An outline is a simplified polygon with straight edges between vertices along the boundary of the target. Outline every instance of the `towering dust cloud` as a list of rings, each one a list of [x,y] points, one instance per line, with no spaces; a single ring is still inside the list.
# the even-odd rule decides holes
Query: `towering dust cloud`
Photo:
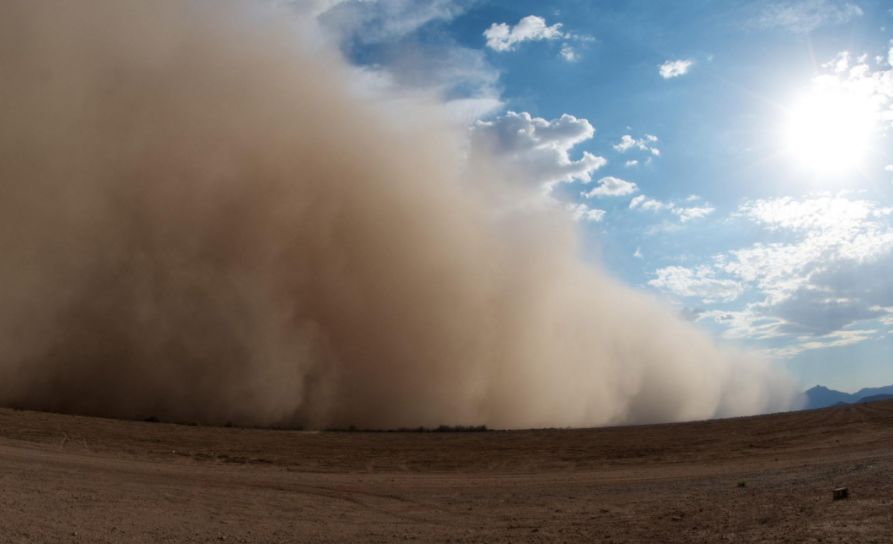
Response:
[[[253,6],[214,2],[39,2],[6,0],[0,10],[0,404],[119,417],[158,417],[187,421],[384,427],[447,424],[485,424],[498,427],[570,426],[712,417],[782,408],[791,401],[789,382],[765,363],[718,350],[706,336],[653,301],[578,261],[573,226],[554,211],[492,211],[502,181],[466,162],[460,139],[438,117],[435,103],[393,123],[372,104],[347,92],[348,69],[335,53],[306,49],[290,16]]]

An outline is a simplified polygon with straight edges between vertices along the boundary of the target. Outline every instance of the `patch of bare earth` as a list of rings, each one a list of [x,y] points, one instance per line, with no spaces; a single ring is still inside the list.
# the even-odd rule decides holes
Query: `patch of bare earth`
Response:
[[[447,433],[306,432],[202,427],[110,420],[0,409],[0,542],[492,542],[893,542],[893,401],[815,411],[706,422],[601,429]],[[833,487],[848,486],[849,499],[832,502]]]

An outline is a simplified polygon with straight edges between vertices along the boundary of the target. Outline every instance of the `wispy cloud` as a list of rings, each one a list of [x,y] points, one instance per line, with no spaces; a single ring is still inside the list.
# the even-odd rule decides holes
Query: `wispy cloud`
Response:
[[[780,29],[800,33],[807,33],[824,26],[844,24],[863,15],[862,9],[856,4],[848,1],[830,0],[800,0],[780,3],[768,3],[764,5],[757,15],[748,22],[749,26],[761,29]]]
[[[769,355],[779,358],[789,358],[806,351],[823,349],[836,348],[857,344],[875,337],[878,335],[879,331],[875,329],[860,329],[856,330],[839,330],[824,335],[816,336],[804,336],[797,338],[798,342],[783,347],[766,350]]]
[[[629,208],[652,212],[666,211],[676,216],[682,224],[697,219],[703,218],[713,213],[715,209],[707,203],[699,206],[685,206],[672,202],[659,200],[642,195],[638,195],[630,201]]]
[[[606,214],[605,210],[590,207],[583,203],[568,203],[565,208],[570,212],[573,219],[578,222],[601,222],[604,218]]]
[[[649,281],[649,285],[681,297],[695,297],[707,303],[733,301],[743,294],[745,288],[741,282],[726,278],[722,279],[715,277],[715,273],[710,267],[704,266],[689,268],[678,266],[669,266],[656,270],[657,277]]]
[[[569,62],[576,62],[580,59],[580,55],[574,47],[566,43],[562,45],[559,55],[566,61]]]
[[[409,2],[404,0],[348,1],[326,0],[316,0],[314,9],[318,14],[318,21],[343,39],[364,44],[372,44],[396,39],[411,33],[432,21],[443,20],[451,20],[465,11],[466,7],[457,0],[432,0],[425,2]]]
[[[437,39],[427,40],[422,44],[415,42],[411,53],[401,57],[399,62],[375,61],[352,66],[355,83],[361,93],[374,98],[384,98],[390,102],[429,100],[431,96],[449,96],[448,110],[460,124],[467,124],[502,107],[499,73],[488,61],[484,51],[460,45],[451,37],[438,35]],[[312,13],[327,39],[341,44],[344,51],[383,46],[394,47],[421,31],[428,25],[452,20],[467,10],[469,2],[465,0],[433,0],[426,2],[403,0],[350,1],[344,0],[310,0],[296,3],[296,9]],[[398,102],[393,109],[403,109]]]

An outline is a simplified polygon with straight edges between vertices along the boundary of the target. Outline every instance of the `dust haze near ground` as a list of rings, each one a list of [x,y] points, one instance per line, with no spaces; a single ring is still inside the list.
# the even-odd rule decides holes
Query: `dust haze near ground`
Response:
[[[0,3],[0,352],[0,404],[115,417],[273,425],[389,427],[448,424],[484,424],[495,427],[573,426],[688,419],[754,413],[792,405],[791,380],[764,361],[718,349],[708,337],[670,310],[579,260],[573,224],[555,209],[492,211],[511,180],[498,178],[499,164],[465,164],[462,135],[444,121],[436,103],[415,103],[398,122],[351,92],[349,68],[335,51],[307,46],[294,14],[256,5],[221,2],[33,2],[13,0]]]

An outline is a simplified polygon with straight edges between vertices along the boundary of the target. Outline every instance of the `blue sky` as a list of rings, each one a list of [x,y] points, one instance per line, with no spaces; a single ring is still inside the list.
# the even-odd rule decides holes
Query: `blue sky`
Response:
[[[805,388],[818,383],[846,390],[893,382],[893,139],[893,1],[796,0],[781,2],[659,2],[396,0],[318,1],[313,8],[322,27],[335,38],[352,64],[397,86],[432,90],[450,104],[470,129],[472,145],[490,145],[525,173],[517,181],[535,188],[578,220],[585,258],[599,261],[613,276],[665,300],[720,341],[764,352],[792,370]]]

